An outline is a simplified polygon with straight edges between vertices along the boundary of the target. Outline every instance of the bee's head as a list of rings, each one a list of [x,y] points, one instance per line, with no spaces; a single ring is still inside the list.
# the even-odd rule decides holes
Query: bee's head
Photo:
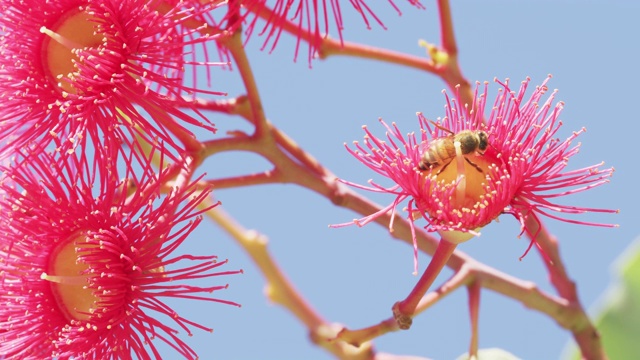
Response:
[[[478,133],[479,143],[478,148],[482,151],[484,151],[488,146],[488,136],[486,132],[484,131],[479,131]]]

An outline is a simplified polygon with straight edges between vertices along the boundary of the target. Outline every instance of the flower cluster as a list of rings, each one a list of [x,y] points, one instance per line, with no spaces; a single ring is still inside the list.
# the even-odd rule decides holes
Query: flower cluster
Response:
[[[512,214],[520,223],[525,232],[525,218],[543,215],[556,219],[587,225],[608,226],[612,225],[583,222],[562,215],[590,212],[615,212],[615,210],[584,208],[556,203],[555,199],[606,183],[613,172],[612,168],[600,169],[600,164],[576,170],[566,170],[570,158],[578,152],[579,146],[571,144],[584,129],[574,133],[563,141],[556,137],[562,123],[559,119],[563,102],[554,103],[556,91],[545,99],[548,77],[525,101],[525,95],[531,79],[524,80],[518,92],[510,90],[508,82],[497,82],[501,88],[487,115],[488,83],[476,86],[474,103],[468,105],[446,95],[446,115],[436,122],[427,120],[422,114],[418,114],[420,129],[419,138],[413,133],[404,136],[394,123],[392,127],[382,122],[387,131],[386,141],[375,136],[365,127],[364,145],[355,142],[355,149],[347,148],[350,153],[375,172],[393,181],[396,185],[387,188],[370,181],[370,188],[342,180],[346,184],[373,191],[393,194],[396,198],[390,205],[373,214],[353,222],[361,226],[391,211],[392,220],[398,206],[408,199],[409,220],[412,228],[416,219],[423,218],[426,222],[425,230],[441,232],[447,240],[454,242],[465,241],[478,234],[478,230],[503,214]],[[487,144],[481,144],[483,136]]]
[[[205,24],[209,12],[219,6],[191,0],[81,0],[37,1],[0,0],[0,63],[0,196],[0,305],[0,358],[136,358],[143,359],[160,358],[157,342],[165,342],[182,357],[192,359],[198,356],[180,337],[181,331],[190,334],[192,329],[212,330],[203,324],[184,318],[165,301],[173,297],[238,305],[209,295],[227,284],[196,286],[191,281],[242,272],[220,270],[227,261],[218,261],[215,256],[181,254],[180,246],[201,220],[201,213],[216,206],[209,201],[210,189],[196,186],[188,154],[200,148],[187,127],[197,126],[213,132],[216,127],[194,109],[186,96],[217,93],[199,89],[195,79],[217,63],[196,60],[207,54],[219,35]],[[192,72],[193,80],[184,77]]]

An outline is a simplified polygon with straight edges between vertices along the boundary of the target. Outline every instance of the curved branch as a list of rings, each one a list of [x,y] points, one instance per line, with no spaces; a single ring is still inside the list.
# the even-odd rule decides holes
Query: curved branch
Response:
[[[266,131],[266,119],[261,99],[252,69],[245,51],[241,36],[241,32],[239,28],[230,36],[220,41],[230,52],[236,64],[247,92],[247,97],[251,110],[251,119],[256,128],[255,135],[259,137]]]
[[[374,355],[373,349],[369,346],[358,349],[343,343],[329,341],[332,326],[325,321],[298,292],[275,262],[268,250],[268,239],[263,235],[255,231],[246,229],[235,221],[217,206],[206,211],[205,215],[217,223],[226,231],[246,250],[267,280],[266,293],[270,300],[284,307],[297,317],[310,330],[310,337],[319,345],[326,349],[340,359],[361,360],[371,359]],[[211,200],[207,199],[201,206],[206,207],[210,204]]]
[[[451,8],[448,0],[438,0],[438,7],[440,23],[441,35],[441,40],[442,46],[449,56],[457,57],[458,53],[457,41],[455,36],[452,18]]]
[[[560,295],[569,302],[568,307],[570,307],[575,314],[575,318],[568,329],[571,330],[574,338],[581,350],[583,357],[589,359],[606,359],[607,357],[603,349],[599,333],[588,317],[579,299],[575,282],[570,279],[562,261],[560,256],[558,244],[556,238],[550,235],[547,230],[535,216],[528,216],[525,223],[528,236],[538,244],[538,248],[549,273],[551,282]]]
[[[235,98],[220,100],[215,100],[199,98],[193,99],[184,99],[180,102],[176,102],[177,107],[183,102],[190,104],[193,109],[204,110],[232,115],[240,115],[247,118],[249,117],[244,115],[245,109],[250,110],[248,103],[248,99],[246,95],[242,95]]]
[[[256,185],[260,185],[278,183],[284,183],[285,179],[280,172],[274,169],[274,170],[267,171],[260,173],[246,175],[234,177],[206,180],[202,184],[212,185],[216,189],[232,188]]]
[[[385,49],[348,42],[341,43],[330,38],[325,38],[319,50],[319,58],[326,59],[332,56],[348,56],[380,61],[413,68],[441,76],[445,68],[437,66],[432,59],[410,55]]]

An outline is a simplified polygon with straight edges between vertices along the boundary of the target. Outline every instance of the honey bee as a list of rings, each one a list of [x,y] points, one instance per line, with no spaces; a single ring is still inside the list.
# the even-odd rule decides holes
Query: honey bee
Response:
[[[428,170],[439,166],[444,165],[437,174],[441,173],[453,160],[456,156],[455,141],[459,142],[462,155],[463,155],[466,161],[480,172],[483,172],[481,168],[466,157],[465,155],[471,154],[477,152],[482,155],[489,145],[487,132],[480,130],[465,130],[455,133],[431,121],[435,126],[449,134],[448,136],[437,138],[430,141],[427,147],[422,154],[419,164],[420,170]]]

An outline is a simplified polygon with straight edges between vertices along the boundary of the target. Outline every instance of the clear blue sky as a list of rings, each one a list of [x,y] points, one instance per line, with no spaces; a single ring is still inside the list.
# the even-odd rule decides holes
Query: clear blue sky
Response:
[[[566,199],[567,203],[591,207],[620,208],[620,215],[601,214],[587,215],[583,220],[621,224],[619,229],[591,228],[549,220],[544,224],[558,237],[569,274],[576,280],[583,305],[592,308],[611,280],[611,263],[640,232],[637,185],[638,163],[636,146],[640,132],[638,110],[640,5],[632,1],[545,1],[527,2],[454,0],[453,13],[463,72],[470,81],[509,77],[515,84],[530,75],[533,85],[541,82],[549,72],[554,75],[549,87],[559,89],[558,98],[566,103],[560,137],[586,126],[587,132],[579,137],[583,148],[570,164],[572,170],[603,161],[617,169],[610,184]],[[224,207],[246,227],[256,229],[270,238],[270,250],[293,283],[325,318],[354,328],[371,325],[390,316],[390,306],[409,292],[417,279],[412,274],[412,248],[389,237],[387,229],[373,224],[363,228],[328,229],[327,225],[349,221],[357,215],[334,207],[329,201],[294,185],[270,185],[216,192]],[[416,111],[431,117],[443,116],[443,82],[429,74],[376,62],[349,58],[315,61],[309,70],[304,55],[294,64],[292,39],[284,37],[273,55],[258,50],[261,40],[255,37],[250,44],[250,54],[268,118],[340,177],[364,184],[374,174],[345,152],[343,143],[362,139],[364,123],[380,135],[377,118],[396,122],[405,133],[416,129]],[[190,342],[203,359],[331,359],[331,355],[309,343],[306,330],[285,310],[269,303],[263,295],[264,279],[241,249],[224,233],[205,221],[187,243],[191,252],[214,253],[230,260],[230,267],[244,269],[245,275],[226,278],[231,287],[218,295],[242,303],[242,308],[181,302],[180,312],[215,328],[214,334],[196,331]],[[480,347],[501,347],[524,359],[557,359],[571,336],[547,317],[524,308],[519,302],[483,290],[480,318]],[[391,333],[374,341],[378,351],[451,360],[468,350],[469,329],[465,290],[457,292],[415,319],[411,331]],[[417,11],[397,0],[404,12],[402,16],[380,13],[388,29],[365,30],[345,0],[343,7],[347,39],[417,55],[423,54],[417,39],[439,43],[437,10],[434,1],[426,1],[427,10]],[[461,250],[486,263],[519,278],[534,281],[543,289],[553,292],[539,257],[534,251],[522,261],[518,260],[529,242],[517,238],[518,224],[509,217],[487,227],[480,238],[461,245]],[[266,163],[249,154],[226,154],[207,161],[205,169],[211,177],[265,170]],[[239,95],[237,73],[214,73],[215,89]],[[212,116],[212,120],[223,130],[247,128],[242,120]],[[392,197],[374,197],[377,202],[387,204]],[[420,257],[421,271],[430,258]],[[451,274],[447,269],[437,283]]]

